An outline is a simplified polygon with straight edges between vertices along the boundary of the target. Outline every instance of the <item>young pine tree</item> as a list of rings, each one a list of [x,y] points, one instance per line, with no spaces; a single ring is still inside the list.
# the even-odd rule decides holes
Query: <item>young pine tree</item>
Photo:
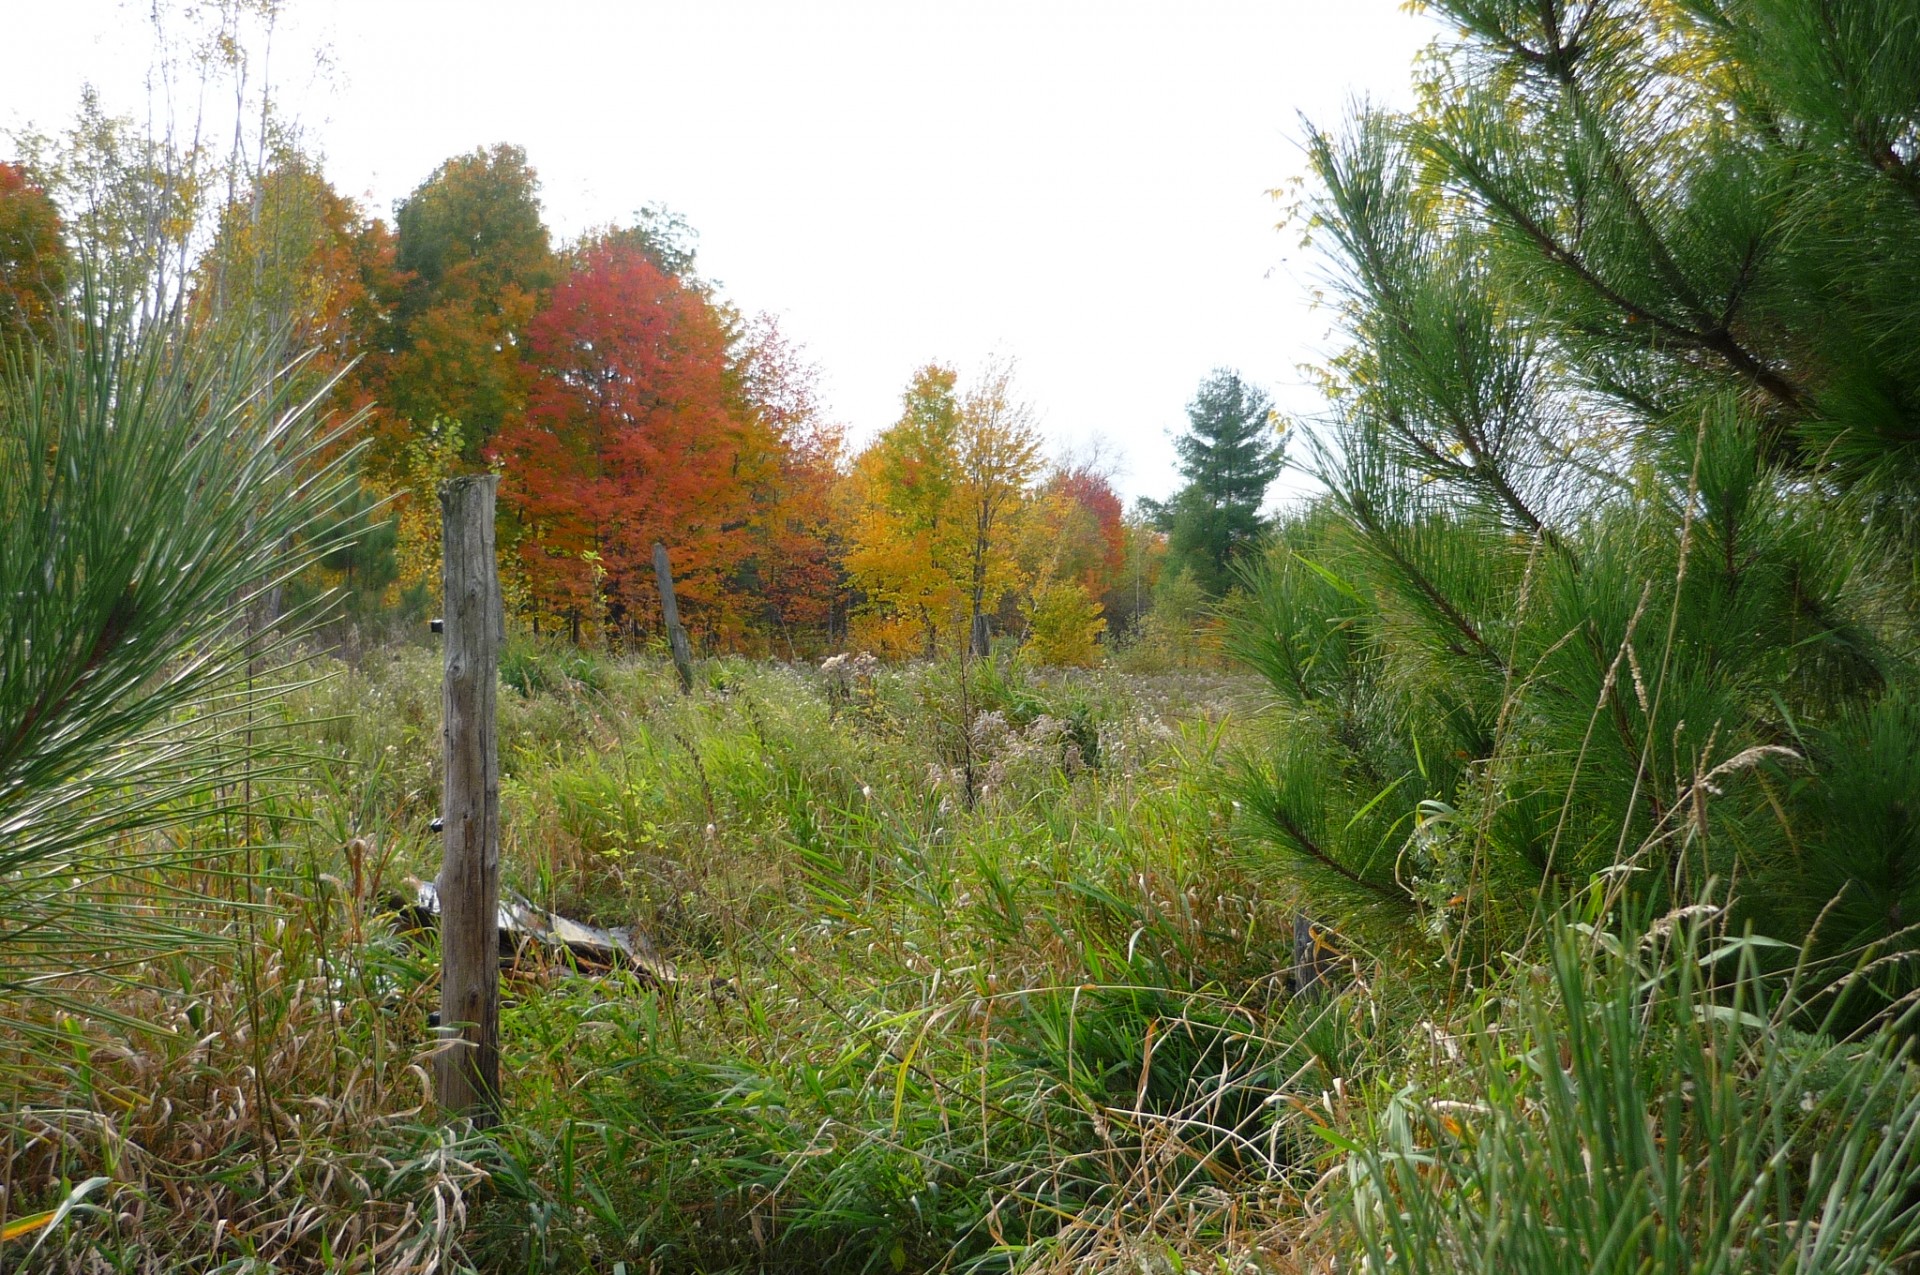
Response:
[[[1314,440],[1313,465],[1329,496],[1285,528],[1234,629],[1233,644],[1286,705],[1287,729],[1243,770],[1240,796],[1254,843],[1279,851],[1318,898],[1486,956],[1524,944],[1541,904],[1597,887],[1655,907],[1732,899],[1735,921],[1850,964],[1864,948],[1884,953],[1879,993],[1895,999],[1920,984],[1920,831],[1912,653],[1920,647],[1914,550],[1920,505],[1920,36],[1910,3],[1693,0],[1684,4],[1452,0],[1438,5],[1463,34],[1440,53],[1419,112],[1360,116],[1342,133],[1311,138],[1351,344],[1330,369],[1342,393]]]

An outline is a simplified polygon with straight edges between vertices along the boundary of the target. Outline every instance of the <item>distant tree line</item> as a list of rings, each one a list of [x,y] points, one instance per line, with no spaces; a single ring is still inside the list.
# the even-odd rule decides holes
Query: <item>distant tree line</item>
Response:
[[[0,339],[19,349],[46,338],[86,259],[140,296],[183,290],[195,314],[243,313],[300,361],[295,375],[341,417],[361,413],[365,438],[349,537],[291,589],[294,596],[345,585],[352,617],[369,625],[422,612],[437,585],[436,483],[454,473],[492,468],[503,474],[500,531],[510,610],[530,630],[583,643],[642,646],[661,635],[649,564],[654,541],[670,546],[686,625],[706,648],[800,653],[853,643],[901,657],[950,646],[978,614],[1058,662],[1091,662],[1102,634],[1151,608],[1164,563],[1216,596],[1257,534],[1260,500],[1279,463],[1263,397],[1228,372],[1203,384],[1181,455],[1189,484],[1175,500],[1128,518],[1099,458],[1049,462],[1009,364],[984,367],[963,384],[958,368],[930,362],[904,388],[900,419],[855,455],[817,400],[815,370],[769,316],[744,316],[698,274],[693,229],[658,206],[557,247],[544,222],[537,176],[522,149],[504,144],[448,159],[383,219],[335,190],[312,157],[283,144],[252,171],[217,173],[103,113],[90,97],[67,135],[21,138],[22,162],[0,165]]]

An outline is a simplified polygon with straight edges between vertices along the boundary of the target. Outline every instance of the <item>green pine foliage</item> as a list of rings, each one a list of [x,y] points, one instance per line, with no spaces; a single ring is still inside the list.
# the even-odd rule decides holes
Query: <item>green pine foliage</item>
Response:
[[[157,869],[191,863],[205,881],[226,872],[255,780],[286,770],[290,741],[257,725],[286,681],[287,644],[324,613],[327,597],[309,598],[268,623],[290,579],[347,544],[354,458],[277,357],[277,336],[225,317],[193,328],[180,312],[137,320],[127,305],[129,290],[102,292],[94,275],[48,347],[9,358],[0,371],[0,597],[0,802],[0,1025],[30,1031],[45,1007],[88,1003],[71,989],[83,976],[111,977],[215,938],[199,928],[197,889],[155,877]]]
[[[1459,955],[1493,954],[1530,931],[1542,902],[1578,893],[1597,877],[1658,907],[1732,894],[1742,919],[1836,960],[1877,944],[1881,1004],[1916,986],[1908,928],[1920,915],[1914,752],[1915,516],[1920,510],[1920,288],[1920,37],[1909,5],[1744,2],[1532,4],[1466,0],[1441,6],[1465,34],[1435,57],[1420,110],[1400,117],[1368,112],[1310,140],[1351,343],[1331,370],[1338,408],[1311,442],[1324,500],[1286,523],[1235,619],[1231,643],[1287,707],[1280,741],[1241,764],[1240,797],[1253,844],[1283,854],[1360,916],[1419,920]]]

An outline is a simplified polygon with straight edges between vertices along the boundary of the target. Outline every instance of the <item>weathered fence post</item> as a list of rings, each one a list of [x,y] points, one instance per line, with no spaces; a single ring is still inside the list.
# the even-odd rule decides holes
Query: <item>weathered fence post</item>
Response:
[[[445,648],[443,861],[438,881],[443,962],[440,1024],[457,1038],[438,1055],[437,1080],[440,1109],[448,1117],[469,1116],[479,1125],[493,1124],[499,1101],[498,1068],[499,943],[498,930],[499,821],[496,716],[497,671],[504,617],[495,553],[494,514],[497,476],[456,477],[441,485]]]
[[[1327,990],[1335,972],[1338,952],[1327,940],[1327,931],[1302,910],[1295,915],[1293,942],[1293,964],[1287,976],[1292,996],[1305,1000],[1312,1000]]]
[[[666,629],[674,662],[683,694],[692,692],[693,674],[689,641],[680,622],[667,548],[661,542],[653,544],[653,561]]]

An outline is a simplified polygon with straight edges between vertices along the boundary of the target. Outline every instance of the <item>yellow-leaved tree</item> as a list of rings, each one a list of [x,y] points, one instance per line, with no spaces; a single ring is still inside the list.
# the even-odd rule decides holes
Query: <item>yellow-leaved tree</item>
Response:
[[[886,655],[935,654],[943,633],[955,633],[970,616],[992,613],[1004,596],[1022,585],[1012,535],[1039,467],[1039,442],[1030,409],[1014,398],[1010,366],[995,363],[962,395],[954,368],[932,362],[918,370],[904,393],[902,416],[856,459],[849,481],[847,571],[866,601],[858,643]]]
[[[1032,409],[1013,394],[1011,363],[991,364],[963,399],[959,430],[957,502],[965,528],[965,585],[971,620],[991,612],[1006,593],[1021,590],[1025,583],[1014,549],[1018,521],[1031,499],[1030,489],[1041,468],[1040,443]]]
[[[962,529],[954,515],[960,411],[954,369],[930,363],[916,372],[903,395],[901,417],[857,458],[850,477],[849,544],[845,562],[849,577],[865,597],[859,643],[893,658],[910,653],[916,647],[931,655],[941,628],[957,608]]]
[[[1027,649],[1033,658],[1043,665],[1070,667],[1092,667],[1100,662],[1098,638],[1108,628],[1100,604],[1081,583],[1073,580],[1055,580],[1040,585],[1022,611],[1028,626]]]
[[[464,429],[459,422],[438,417],[403,442],[395,487],[397,577],[390,587],[392,603],[409,591],[420,590],[426,598],[438,596],[441,568],[441,513],[438,501],[439,484],[463,470]]]

